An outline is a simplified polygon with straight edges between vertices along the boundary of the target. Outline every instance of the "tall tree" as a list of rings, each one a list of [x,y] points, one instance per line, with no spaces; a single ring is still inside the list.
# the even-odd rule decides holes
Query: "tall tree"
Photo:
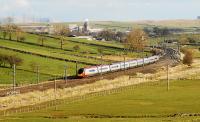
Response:
[[[55,25],[54,27],[55,29],[55,33],[54,31],[55,35],[57,35],[59,37],[60,41],[60,48],[63,49],[64,42],[65,40],[65,36],[69,36],[70,32],[68,28],[62,25]]]
[[[115,39],[115,33],[109,30],[104,30],[98,34],[98,37],[100,37],[106,40],[107,41],[111,41]]]
[[[193,61],[193,52],[190,50],[186,50],[185,49],[184,54],[185,55],[183,59],[183,64],[190,66],[192,65]]]
[[[41,35],[38,37],[38,43],[42,46],[44,46],[44,41],[48,40],[47,39],[47,38]]]
[[[25,39],[24,33],[22,29],[18,26],[14,26],[13,29],[16,35],[16,40],[19,41],[24,41]]]
[[[2,26],[1,25],[0,30],[2,34],[2,38],[5,39],[6,39],[7,33],[6,28]]]
[[[180,36],[178,40],[179,43],[181,44],[185,44],[189,43],[189,41],[187,35],[184,34]]]
[[[77,52],[80,50],[80,49],[79,45],[75,45],[73,48],[74,51]]]
[[[140,51],[144,50],[145,46],[147,45],[147,41],[148,37],[146,33],[142,30],[141,29],[138,29],[131,31],[128,35],[125,41],[125,46],[130,49],[133,50]]]

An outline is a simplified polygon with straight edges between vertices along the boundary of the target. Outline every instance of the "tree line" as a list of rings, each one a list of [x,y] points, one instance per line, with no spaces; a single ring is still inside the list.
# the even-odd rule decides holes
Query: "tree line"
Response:
[[[21,28],[14,24],[8,24],[4,26],[2,26],[1,25],[0,30],[2,34],[2,38],[5,39],[13,40],[13,39],[14,34],[16,36],[16,40],[19,41],[24,41],[25,40],[25,36],[23,30]]]
[[[110,30],[104,30],[98,33],[98,34],[94,36],[97,40],[101,40],[104,39],[106,41],[113,41],[116,40],[114,41],[124,42],[122,41],[126,38],[127,34],[123,32],[119,32],[118,30],[118,32],[114,32]]]
[[[14,64],[17,66],[21,65],[23,63],[23,59],[15,55],[0,54],[0,66],[4,66],[8,65],[12,68]]]

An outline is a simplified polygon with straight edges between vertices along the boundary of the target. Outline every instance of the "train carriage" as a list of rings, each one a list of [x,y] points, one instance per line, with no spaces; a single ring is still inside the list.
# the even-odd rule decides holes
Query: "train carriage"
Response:
[[[87,68],[83,68],[79,69],[78,74],[79,77],[86,77],[96,75],[102,73],[104,73],[114,71],[122,70],[124,69],[137,67],[147,64],[153,63],[159,60],[160,56],[156,55],[156,56],[147,57],[143,59],[133,60],[128,61],[124,62],[113,63],[113,64],[108,65],[96,66]]]
[[[113,71],[120,70],[120,64],[118,63],[114,63],[116,64],[111,64],[110,66],[110,70]]]

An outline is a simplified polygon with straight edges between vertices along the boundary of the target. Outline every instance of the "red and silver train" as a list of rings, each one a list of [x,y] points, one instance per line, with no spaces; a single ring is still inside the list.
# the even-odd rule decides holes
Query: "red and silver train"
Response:
[[[79,69],[78,72],[78,76],[84,78],[82,77],[86,77],[93,76],[98,74],[105,73],[115,71],[131,68],[143,66],[144,63],[144,65],[153,63],[159,60],[161,56],[157,55],[149,57],[143,59],[131,60],[123,62],[119,62],[108,65],[96,66],[88,67]]]

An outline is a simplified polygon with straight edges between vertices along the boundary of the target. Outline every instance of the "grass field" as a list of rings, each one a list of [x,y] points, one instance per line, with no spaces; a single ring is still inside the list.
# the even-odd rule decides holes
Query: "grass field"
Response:
[[[63,49],[65,49],[69,50],[73,52],[74,51],[73,47],[76,45],[79,45],[80,49],[80,52],[85,52],[94,53],[98,54],[98,47],[99,49],[102,46],[106,46],[105,42],[96,42],[98,41],[91,43],[93,42],[83,39],[76,39],[68,37],[66,37],[66,40],[64,42]],[[48,46],[60,49],[60,40],[58,39],[47,37],[45,38],[48,40],[44,41],[44,45],[47,46]],[[41,45],[41,42],[38,41],[38,37],[40,36],[34,34],[30,34],[26,33],[25,36],[25,42]],[[108,54],[112,54],[116,52],[117,52],[121,51],[116,49],[110,48],[108,48],[102,47],[104,49],[104,53]],[[107,46],[116,47],[123,47],[119,45],[122,45],[120,44],[110,43],[110,45],[108,42]],[[13,33],[13,39],[16,39],[15,35]],[[87,44],[78,43],[80,42],[84,42]],[[89,45],[90,43],[92,44],[96,44],[96,46],[94,45]],[[69,40],[74,40],[72,41]]]
[[[92,59],[88,60],[88,58],[81,57],[75,56],[68,51],[64,51],[57,49],[53,49],[45,47],[43,47],[32,45],[22,43],[11,41],[4,40],[0,40],[0,45],[13,49],[15,49],[23,51],[30,52],[43,55],[47,56],[51,56],[59,58],[68,59],[74,61],[78,60],[79,61],[87,63],[96,64],[100,63],[100,59],[98,60]]]
[[[120,60],[124,60],[119,56],[123,54],[123,51],[119,49],[124,47],[122,44],[114,42],[107,42],[91,41],[80,39],[70,38],[66,37],[65,45],[63,46],[64,50],[60,49],[60,45],[58,39],[48,37],[44,44],[46,46],[40,46],[40,43],[38,41],[38,35],[32,34],[25,34],[26,38],[25,42],[19,42],[12,40],[12,41],[0,39],[0,45],[7,48],[11,49],[15,49],[21,51],[42,55],[43,57],[27,54],[16,52],[10,50],[0,49],[1,53],[7,53],[12,54],[19,55],[24,61],[23,65],[18,67],[22,71],[18,71],[21,78],[17,78],[21,83],[35,82],[35,74],[29,65],[33,62],[39,62],[41,69],[41,81],[51,79],[53,75],[57,75],[62,76],[64,67],[66,64],[68,67],[68,75],[75,75],[75,63],[56,60],[51,58],[44,58],[45,56],[49,56],[55,58],[68,59],[72,61],[80,61],[84,64],[80,64],[79,67],[83,67],[88,66],[85,64],[95,65],[101,63],[100,57],[98,53],[98,48],[103,48],[105,54],[103,63],[106,64],[113,62],[116,62],[112,59]],[[10,75],[6,75],[8,71],[12,71],[12,69],[1,68],[0,84],[10,83]],[[141,54],[143,53],[134,53],[136,52],[130,53],[130,51],[127,55],[128,58],[137,58],[147,54],[150,55],[149,53]],[[163,36],[162,38],[150,38],[150,45],[154,45],[164,40]],[[72,47],[79,44],[80,49],[78,52],[74,51]],[[195,52],[195,57],[200,57],[199,51],[197,49]],[[172,37],[165,37],[165,38],[179,38],[176,36],[170,36]],[[29,77],[23,78],[24,75],[31,76]],[[13,35],[13,39],[16,39],[15,35]],[[107,58],[112,56],[114,58]],[[2,37],[1,32],[0,35]]]
[[[166,82],[153,83],[152,82],[150,86],[149,83],[141,84],[133,90],[123,90],[119,93],[98,97],[92,97],[82,101],[64,105],[57,106],[57,110],[53,109],[44,110],[33,113],[20,114],[7,117],[1,119],[10,122],[23,122],[27,121],[32,122],[37,121],[41,122],[50,121],[66,122],[70,121],[81,122],[97,122],[101,121],[110,122],[116,121],[129,122],[133,121],[140,122],[159,122],[163,121],[182,122],[199,122],[200,118],[199,116],[194,117],[184,116],[166,117],[169,115],[173,115],[183,113],[183,114],[198,113],[200,112],[200,92],[199,90],[200,80],[185,80],[183,81],[174,81],[170,83],[170,91],[166,91]],[[144,117],[145,115],[154,116],[149,118]],[[124,118],[118,118],[118,116],[124,116]],[[103,116],[103,118],[99,118]]]
[[[123,53],[122,49],[124,45],[114,42],[106,42],[90,41],[82,39],[78,39],[70,38],[66,37],[66,40],[62,50],[60,47],[60,42],[57,38],[45,37],[48,39],[44,42],[44,46],[41,46],[41,43],[37,41],[39,37],[38,35],[26,33],[25,36],[26,38],[24,42],[18,42],[14,39],[16,39],[15,34],[11,35],[13,40],[4,39],[0,38],[0,45],[8,49],[0,48],[0,53],[5,54],[16,55],[22,58],[24,61],[23,65],[17,67],[17,72],[20,76],[20,78],[18,74],[17,78],[18,82],[23,83],[29,83],[35,82],[36,73],[33,72],[33,69],[31,69],[31,63],[37,63],[40,67],[41,81],[45,80],[52,79],[52,76],[57,75],[60,77],[62,77],[64,73],[64,66],[67,65],[68,69],[68,75],[74,75],[76,71],[75,70],[75,61],[80,62],[78,68],[85,67],[89,65],[94,65],[101,64],[101,60],[98,51],[99,47],[103,49],[103,53],[105,53],[105,56],[111,55],[120,58]],[[12,69],[0,67],[1,72],[0,75],[0,84],[6,84],[11,83],[11,77],[10,73]],[[128,52],[127,57],[132,58],[137,58],[145,54],[139,53],[132,53]],[[111,63],[116,61],[109,58],[103,58],[103,64]],[[80,49],[76,52],[73,48],[75,45],[79,45]],[[64,60],[71,60],[66,62],[54,58],[58,58]],[[0,37],[2,37],[2,33],[0,33]],[[31,76],[29,77],[23,77],[25,76]]]
[[[30,83],[35,84],[37,83],[37,74],[33,72],[21,70],[19,69],[17,69],[16,72],[16,83],[19,84],[26,84]],[[13,82],[13,69],[9,68],[4,68],[0,67],[0,84],[12,84]],[[40,81],[46,81],[50,79],[53,79],[54,77],[50,75],[46,74],[47,75],[43,74],[40,74]]]
[[[64,67],[67,66],[68,75],[75,75],[76,72],[75,67],[75,63],[68,62],[62,61],[46,58],[41,57],[27,54],[20,53],[13,51],[2,49],[0,49],[0,52],[3,54],[17,55],[23,59],[23,63],[21,66],[17,66],[17,69],[25,70],[26,71],[19,71],[18,73],[18,70],[17,71],[17,81],[21,83],[26,83],[33,82],[33,79],[36,79],[32,76],[36,75],[33,71],[33,67],[32,69],[31,64],[35,63],[35,64],[39,65],[39,67],[41,75],[44,74],[45,74],[49,77],[43,78],[40,79],[42,80],[46,80],[50,79],[54,76],[57,76],[62,77],[64,73]],[[12,77],[12,73],[6,73],[12,71],[12,69],[4,68],[0,67],[1,72],[0,75],[0,82],[1,84],[5,84],[10,83],[10,80]],[[88,65],[79,64],[79,67],[84,67]],[[31,75],[32,77],[24,77],[28,75],[29,76]],[[19,77],[21,78],[18,79],[18,76]],[[9,67],[9,65],[6,66]],[[43,77],[42,75],[41,77]],[[11,78],[9,78],[10,76]],[[27,72],[28,71],[30,72]]]
[[[190,32],[191,31],[193,31],[200,27],[200,21],[198,20],[161,20],[157,21],[149,20],[145,20],[143,21],[128,21],[124,22],[114,21],[90,21],[90,27],[98,28],[113,29],[122,31],[126,31],[129,28],[142,28],[146,27],[151,28],[156,26],[159,27],[177,28],[183,29]],[[84,23],[78,22],[75,22],[71,23],[64,23],[65,25],[72,24],[76,24],[81,25]]]

